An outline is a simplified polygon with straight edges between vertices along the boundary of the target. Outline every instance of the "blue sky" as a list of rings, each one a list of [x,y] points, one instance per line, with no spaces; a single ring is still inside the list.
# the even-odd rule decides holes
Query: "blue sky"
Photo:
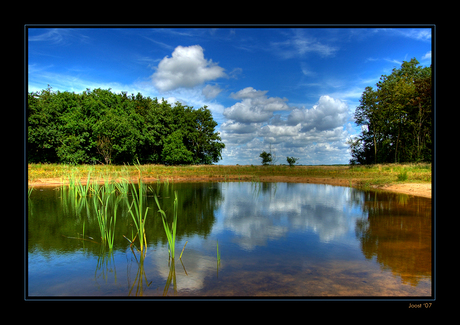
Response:
[[[225,146],[220,164],[261,164],[259,154],[270,147],[278,158],[278,163],[286,163],[286,156],[298,157],[300,164],[333,164],[348,163],[350,156],[346,140],[360,131],[353,122],[353,113],[366,86],[374,86],[382,74],[390,74],[391,70],[414,57],[424,66],[431,65],[431,29],[426,28],[158,28],[28,28],[28,91],[40,91],[49,85],[55,90],[80,93],[87,88],[110,88],[117,93],[123,91],[166,100],[172,103],[179,102],[197,108],[206,105],[212,112]]]

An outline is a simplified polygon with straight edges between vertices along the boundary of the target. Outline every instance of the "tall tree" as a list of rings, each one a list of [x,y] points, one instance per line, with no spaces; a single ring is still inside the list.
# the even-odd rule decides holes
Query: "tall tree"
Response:
[[[363,128],[359,138],[349,141],[353,158],[351,162],[370,163],[424,161],[431,159],[432,114],[431,105],[431,67],[420,67],[418,62],[415,58],[403,63],[399,69],[394,68],[391,75],[382,75],[375,89],[367,86],[360,99],[360,104],[355,111],[355,123]]]
[[[217,124],[213,119],[211,112],[205,107],[197,109],[176,103],[174,107],[165,100],[159,101],[155,98],[144,97],[140,94],[128,96],[125,92],[118,94],[102,89],[87,90],[79,94],[67,92],[53,92],[50,87],[42,91],[28,94],[27,116],[28,132],[27,153],[29,162],[37,162],[70,163],[75,164],[96,162],[121,164],[134,162],[138,160],[142,163],[191,163],[210,164],[219,161],[224,144],[215,128]]]

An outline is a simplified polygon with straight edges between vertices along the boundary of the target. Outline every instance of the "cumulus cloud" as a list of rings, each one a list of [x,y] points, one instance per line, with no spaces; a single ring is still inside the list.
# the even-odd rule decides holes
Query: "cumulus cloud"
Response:
[[[236,157],[249,163],[260,164],[259,154],[263,150],[269,150],[269,144],[274,145],[272,148],[281,159],[277,163],[286,163],[284,156],[293,156],[301,158],[301,164],[336,163],[348,163],[347,153],[348,147],[345,142],[350,135],[349,131],[345,126],[350,116],[347,103],[329,96],[321,96],[316,104],[309,108],[288,108],[284,99],[273,97],[267,97],[267,92],[258,90],[248,87],[230,96],[241,101],[224,110],[224,115],[228,120],[221,125],[222,138],[226,145],[224,156],[228,154],[226,163],[243,163],[232,159]],[[272,111],[270,105],[276,103],[283,112]]]
[[[227,118],[236,122],[247,123],[255,123],[267,121],[272,117],[274,111],[278,111],[289,110],[289,106],[285,103],[288,99],[276,97],[267,97],[266,95],[267,91],[256,90],[252,87],[248,87],[235,93],[233,93],[229,96],[235,99],[241,99],[241,101],[225,109],[223,114]]]
[[[202,93],[207,99],[211,99],[216,97],[222,90],[218,85],[210,86],[212,85],[207,85],[203,88]]]
[[[287,121],[288,125],[297,125],[298,123],[302,123],[302,130],[307,131],[313,128],[320,130],[332,129],[336,127],[341,126],[346,122],[348,115],[348,105],[342,101],[325,95],[320,97],[318,104],[314,105],[311,109],[294,109],[288,117]]]
[[[241,90],[236,93],[231,93],[230,97],[235,99],[239,99],[252,98],[261,97],[265,95],[268,91],[265,91],[257,90],[252,87],[247,87]]]
[[[164,92],[176,89],[181,87],[192,88],[205,82],[226,76],[224,69],[213,62],[204,58],[204,51],[202,47],[198,45],[188,46],[190,47],[177,46],[170,57],[164,57],[160,62],[155,72],[152,76],[152,80],[155,87],[159,90]]]
[[[260,128],[261,124],[259,123],[252,123],[248,124],[230,121],[227,121],[221,125],[221,129],[224,130],[229,133],[237,133],[242,134],[247,133],[251,133],[255,132]]]

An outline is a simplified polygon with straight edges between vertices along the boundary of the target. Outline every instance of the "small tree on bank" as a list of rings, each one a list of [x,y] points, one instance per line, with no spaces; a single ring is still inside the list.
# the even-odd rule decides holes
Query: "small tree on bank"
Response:
[[[287,159],[288,164],[289,162],[290,167],[294,166],[294,164],[300,159],[298,158],[290,157],[286,157]]]
[[[268,163],[272,162],[272,157],[271,153],[268,153],[264,151],[260,154],[260,156],[258,157],[262,158],[262,163],[264,166],[270,164]]]

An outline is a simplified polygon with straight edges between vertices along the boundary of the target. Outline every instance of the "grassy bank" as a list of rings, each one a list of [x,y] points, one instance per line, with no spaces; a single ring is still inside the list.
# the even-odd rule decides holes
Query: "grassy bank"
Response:
[[[351,166],[347,165],[331,166],[297,166],[293,167],[285,166],[247,166],[232,165],[228,166],[218,165],[182,166],[147,165],[140,166],[142,177],[148,181],[162,180],[177,181],[282,181],[311,182],[322,180],[331,183],[344,184],[356,186],[363,186],[384,185],[396,183],[431,183],[431,164],[380,164],[369,166]],[[55,164],[28,164],[28,184],[44,182],[49,179],[66,183],[70,176],[74,178],[81,178],[83,182],[91,171],[91,179],[108,180],[131,179],[138,179],[139,172],[135,166],[99,165],[80,165],[76,166]]]

